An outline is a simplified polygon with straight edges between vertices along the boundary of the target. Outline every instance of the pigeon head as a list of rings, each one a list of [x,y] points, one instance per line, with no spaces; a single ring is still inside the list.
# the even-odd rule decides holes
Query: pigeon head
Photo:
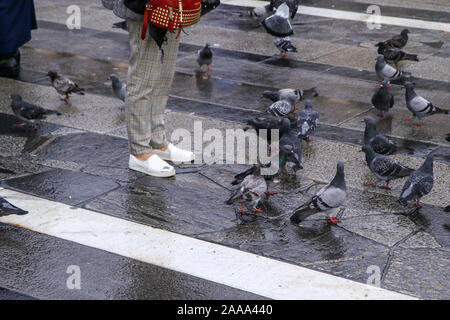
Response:
[[[401,31],[402,36],[403,35],[406,35],[411,32],[407,29],[405,29]]]
[[[55,71],[48,71],[47,76],[49,76],[51,79],[52,80],[56,79],[58,75],[59,74]]]
[[[390,82],[388,80],[384,80],[379,83],[377,85],[378,88],[391,88]]]
[[[311,102],[310,100],[306,100],[305,103],[305,109],[312,109],[312,107],[313,107]]]
[[[429,154],[426,159],[422,166],[418,169],[419,171],[432,175],[433,173],[433,166],[434,156],[433,154]]]
[[[376,60],[378,62],[385,62],[385,60],[384,55],[380,54],[378,54]]]
[[[345,176],[344,169],[344,163],[342,162],[338,162],[337,164],[337,168],[335,176],[331,182],[330,185],[341,189],[346,190]]]
[[[365,145],[361,148],[361,152],[364,152],[366,157],[366,162],[369,163],[370,163],[373,158],[374,158],[376,154],[372,147],[369,145]]]
[[[113,74],[111,74],[108,79],[109,80],[111,80],[113,84],[117,84],[119,81],[119,79],[117,75]]]
[[[22,101],[22,97],[18,94],[11,94],[10,97],[12,100],[13,101],[18,101],[18,102]]]
[[[370,117],[365,117],[363,121],[365,122],[366,126],[366,128],[371,128],[375,129],[376,128],[376,124],[374,119]]]
[[[365,117],[363,121],[365,122],[365,129],[364,136],[366,140],[365,142],[366,144],[368,143],[367,139],[369,139],[376,135],[377,133],[375,121],[373,118],[369,117]]]
[[[387,47],[387,44],[384,42],[377,42],[379,43],[375,44],[375,47],[383,48]]]

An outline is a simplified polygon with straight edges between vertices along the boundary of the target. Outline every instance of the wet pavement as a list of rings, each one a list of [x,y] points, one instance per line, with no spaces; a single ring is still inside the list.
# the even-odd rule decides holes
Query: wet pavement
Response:
[[[272,188],[279,193],[263,203],[264,213],[251,222],[237,224],[236,209],[225,204],[234,175],[246,169],[246,165],[177,165],[177,177],[168,179],[151,178],[127,169],[128,151],[123,102],[113,97],[107,78],[113,72],[126,81],[128,49],[126,32],[108,27],[117,19],[97,3],[77,0],[87,11],[86,28],[68,32],[57,14],[63,5],[50,6],[49,1],[41,1],[37,6],[40,29],[33,33],[33,40],[22,49],[23,69],[19,80],[0,79],[0,167],[13,170],[15,174],[0,174],[1,187],[113,216],[317,270],[364,283],[368,279],[367,268],[374,265],[381,269],[381,287],[427,299],[450,299],[449,267],[450,256],[450,215],[442,209],[450,203],[450,143],[445,139],[450,131],[449,116],[434,116],[426,119],[424,126],[418,128],[400,120],[408,115],[401,86],[393,84],[396,103],[385,121],[377,121],[378,130],[396,141],[401,149],[392,157],[404,164],[416,168],[423,162],[423,157],[433,150],[436,156],[434,189],[423,200],[424,208],[401,207],[395,203],[405,180],[392,181],[392,192],[363,186],[374,179],[359,153],[363,130],[362,118],[376,113],[369,102],[376,85],[373,43],[401,31],[401,27],[383,27],[379,30],[369,30],[360,22],[301,15],[296,18],[294,42],[299,52],[284,59],[277,56],[270,37],[250,24],[244,15],[247,8],[225,5],[205,17],[200,24],[187,30],[188,35],[183,35],[174,82],[167,108],[166,121],[168,137],[179,127],[192,132],[195,121],[201,121],[204,130],[214,128],[223,133],[229,128],[243,128],[245,120],[256,117],[270,102],[261,98],[262,91],[289,87],[307,89],[315,87],[320,96],[310,98],[320,114],[320,124],[311,144],[303,144],[304,169],[296,175],[284,176]],[[255,295],[107,253],[0,223],[0,271],[0,286],[37,298],[103,298],[107,299],[210,298],[260,298]],[[406,51],[424,56],[423,62],[401,66],[413,73],[419,93],[443,108],[448,108],[450,88],[449,33],[414,28]],[[345,163],[349,194],[338,226],[329,226],[323,213],[310,217],[299,226],[290,224],[289,212],[306,201],[333,176],[337,159]],[[18,120],[11,114],[9,94],[16,91],[26,100],[61,112],[62,116],[50,116],[33,132],[15,127]],[[74,257],[92,274],[91,286],[77,296],[64,290],[65,281],[49,275]],[[76,80],[88,93],[84,96],[73,96],[69,105],[63,104],[45,76],[48,69],[56,69]],[[449,22],[446,14],[426,8],[405,10],[389,5],[386,10],[391,16]],[[196,68],[195,53],[214,34],[215,57],[210,75],[200,75]],[[356,11],[367,6],[354,1],[307,1],[302,5]],[[54,292],[44,292],[42,284],[56,286]],[[101,25],[97,17],[107,15]]]

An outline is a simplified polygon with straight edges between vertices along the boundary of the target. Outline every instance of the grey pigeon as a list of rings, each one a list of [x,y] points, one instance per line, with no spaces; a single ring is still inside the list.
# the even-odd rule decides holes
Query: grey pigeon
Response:
[[[450,110],[441,109],[435,106],[430,102],[416,93],[414,89],[415,85],[411,82],[407,82],[403,85],[405,85],[406,91],[405,95],[406,103],[408,110],[412,113],[414,117],[418,117],[420,121],[414,125],[420,126],[424,123],[420,120],[425,117],[437,114],[450,114]],[[410,121],[412,118],[407,118],[403,121]]]
[[[231,185],[240,185],[245,178],[250,175],[252,175],[258,172],[258,169],[259,171],[261,167],[267,167],[271,165],[271,162],[267,165],[263,165],[259,163],[254,165],[250,168],[234,176],[234,180],[231,183]],[[263,176],[266,181],[266,183],[268,183],[274,179],[279,174],[276,174],[272,175],[263,175]],[[269,183],[267,188],[266,195],[268,196],[276,194],[276,193],[269,191]]]
[[[197,58],[197,63],[199,64],[200,68],[200,72],[204,72],[203,67],[203,66],[207,65],[207,70],[209,71],[211,70],[210,66],[212,62],[213,57],[213,53],[210,47],[210,43],[206,43],[205,47],[202,49],[198,51]]]
[[[343,162],[338,162],[335,176],[331,182],[322,188],[313,196],[309,202],[298,207],[294,212],[290,219],[293,223],[297,224],[307,218],[307,217],[322,211],[326,211],[331,209],[340,207],[346,199],[347,194],[347,190],[345,181],[344,166]],[[335,217],[328,217],[328,222],[335,224],[341,222]]]
[[[400,34],[395,36],[388,40],[384,41],[384,45],[385,44],[388,46],[397,48],[401,49],[401,48],[405,47],[409,39],[408,34],[411,32],[407,29],[403,29]]]
[[[291,162],[294,164],[293,169],[296,171],[303,169],[302,162],[302,148],[301,143],[296,134],[291,128],[291,124],[288,118],[283,118],[282,125],[280,132],[281,137],[279,143],[280,149],[286,157],[281,160],[280,169],[283,169],[286,162]]]
[[[385,60],[384,56],[379,54],[377,56],[375,68],[376,73],[378,77],[382,79],[391,81],[394,80],[399,80],[408,78],[412,77],[410,73],[401,71],[394,68],[386,63]]]
[[[263,20],[262,24],[267,32],[272,35],[276,37],[286,37],[292,35],[293,31],[291,23],[289,20],[289,8],[287,4],[283,2],[277,9],[275,14]]]
[[[5,198],[0,197],[0,217],[2,216],[6,216],[14,214],[19,215],[24,215],[28,213],[28,212],[17,207],[13,205],[4,199]]]
[[[247,210],[243,207],[251,208],[253,212],[261,212],[262,210],[257,208],[258,205],[262,198],[265,197],[267,190],[267,184],[265,179],[261,175],[261,167],[259,163],[256,169],[250,174],[246,176],[238,186],[236,190],[234,190],[229,198],[225,203],[229,205],[237,202],[241,204],[240,212],[243,214],[247,213]]]
[[[310,100],[306,100],[305,105],[305,109],[300,112],[298,121],[298,125],[299,133],[298,137],[309,142],[311,141],[310,135],[314,133],[317,126],[319,117],[319,113],[315,110],[313,108],[312,104]]]
[[[386,156],[377,153],[368,145],[362,147],[362,150],[365,154],[366,160],[369,167],[371,171],[376,177],[376,182],[367,184],[366,186],[375,186],[380,180],[386,181],[386,185],[381,188],[385,189],[390,190],[389,183],[392,180],[397,179],[408,176],[415,170],[404,166],[392,159]]]
[[[290,37],[274,37],[273,41],[275,45],[280,52],[282,57],[286,57],[286,53],[289,52],[297,52],[297,48],[292,44]]]
[[[125,101],[126,93],[126,84],[123,84],[115,74],[111,74],[109,78],[107,79],[111,80],[112,84],[113,91],[115,96],[120,99],[120,100]]]
[[[379,115],[382,120],[386,120],[385,112],[388,112],[394,105],[394,97],[389,89],[391,88],[389,81],[384,80],[377,84],[377,88],[374,93],[372,97],[371,102],[374,107],[380,111]]]
[[[394,142],[393,142],[383,135],[377,131],[375,121],[369,117],[365,117],[363,121],[364,121],[366,126],[364,133],[364,145],[370,146],[375,152],[379,154],[388,155],[394,153],[397,149],[397,147]]]
[[[112,28],[119,28],[123,30],[128,31],[128,28],[126,20],[119,22],[113,24]]]
[[[289,9],[289,12],[291,19],[294,19],[296,14],[298,10],[299,2],[299,0],[271,0],[269,6],[270,10],[276,10],[281,4],[286,3]]]
[[[410,176],[407,180],[404,185],[400,196],[397,201],[402,205],[407,206],[409,200],[415,200],[417,207],[421,207],[420,198],[428,194],[432,189],[434,180],[433,173],[433,164],[434,156],[430,154],[427,157],[425,161],[421,167],[410,174]]]
[[[280,100],[275,102],[266,109],[266,112],[272,115],[280,117],[284,117],[291,113],[295,111],[295,104],[292,104],[291,101],[285,100]]]
[[[376,46],[378,47],[378,54],[382,54],[387,62],[390,63],[394,63],[396,67],[398,66],[398,62],[406,60],[415,61],[419,62],[418,55],[414,54],[410,54],[403,51],[397,48],[388,46],[387,44],[383,42],[379,42]]]
[[[67,103],[70,98],[69,95],[73,93],[79,94],[80,95],[84,95],[84,89],[79,87],[76,83],[66,77],[64,77],[60,75],[55,71],[49,71],[47,75],[51,78],[52,85],[59,94],[64,96],[66,97],[61,99],[61,100]]]
[[[263,92],[262,96],[274,102],[281,100],[287,100],[294,104],[298,103],[301,100],[306,97],[315,97],[319,95],[315,87],[303,90],[301,89],[293,89],[287,88],[276,91],[270,91],[268,90]]]
[[[52,114],[61,115],[61,113],[57,111],[53,110],[46,109],[36,105],[23,101],[22,97],[18,94],[13,94],[10,96],[12,100],[11,107],[15,115],[23,121],[23,123],[16,126],[23,126],[26,124],[31,124],[33,129],[37,129],[37,126],[34,122],[34,120],[40,120],[46,118],[46,116]]]

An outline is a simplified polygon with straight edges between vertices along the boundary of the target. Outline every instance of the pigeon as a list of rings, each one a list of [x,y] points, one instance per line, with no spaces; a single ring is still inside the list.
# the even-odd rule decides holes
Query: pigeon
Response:
[[[271,145],[271,136],[272,130],[276,130],[276,129],[280,130],[282,126],[283,118],[272,116],[268,115],[270,116],[263,117],[259,117],[255,119],[251,119],[246,122],[246,124],[247,124],[256,130],[256,133],[259,137],[260,133],[260,130],[265,129],[267,130],[267,134],[266,139],[269,145],[270,143]],[[244,131],[246,131],[250,128],[244,128]],[[281,134],[281,132],[278,133]],[[280,135],[279,138],[281,138]]]
[[[433,164],[434,156],[430,153],[421,167],[410,174],[410,176],[407,180],[404,185],[400,196],[397,202],[407,207],[409,200],[415,200],[417,207],[421,207],[420,198],[428,194],[432,189],[434,180],[433,175]]]
[[[397,35],[388,40],[384,41],[384,45],[385,44],[390,47],[393,47],[401,49],[401,48],[405,47],[409,39],[407,34],[411,32],[407,29],[405,29],[401,31],[400,35]]]
[[[281,137],[279,141],[280,151],[283,155],[280,155],[280,170],[283,170],[286,162],[291,162],[294,164],[293,169],[296,171],[303,169],[302,162],[302,148],[301,143],[296,134],[291,128],[290,122],[288,118],[283,118],[282,122],[282,126],[280,132]]]
[[[108,80],[111,80],[112,84],[113,91],[116,97],[123,101],[125,101],[126,93],[126,84],[123,84],[115,74],[111,74]]]
[[[15,115],[19,118],[24,122],[20,124],[17,124],[17,126],[22,127],[27,123],[33,125],[32,128],[33,130],[37,129],[37,125],[35,124],[33,120],[39,120],[43,119],[48,115],[54,114],[61,115],[61,113],[57,111],[53,110],[46,109],[36,105],[23,101],[21,96],[18,94],[13,94],[10,96],[12,100],[11,107]]]
[[[376,186],[376,183],[382,180],[386,181],[386,185],[381,188],[385,189],[390,190],[389,182],[392,180],[397,179],[408,176],[415,170],[404,166],[392,159],[386,156],[377,153],[368,145],[362,147],[362,151],[365,155],[367,163],[371,171],[375,176],[377,180],[375,182],[367,184],[366,186]]]
[[[295,111],[295,104],[292,104],[290,101],[286,100],[279,100],[270,105],[266,110],[266,112],[274,116],[280,117],[284,117],[291,113]]]
[[[126,20],[119,22],[113,24],[112,27],[113,28],[117,28],[122,29],[126,31],[128,31],[128,28]]]
[[[262,198],[266,195],[267,189],[267,185],[266,181],[262,175],[261,177],[261,165],[258,163],[256,168],[252,173],[247,175],[239,184],[236,190],[234,190],[229,198],[225,203],[230,205],[236,202],[241,203],[240,211],[242,215],[248,212],[244,207],[248,208],[251,207],[253,212],[261,212],[264,210],[257,208],[257,207]]]
[[[406,82],[404,85],[406,89],[405,97],[408,110],[412,113],[414,117],[418,117],[420,121],[414,125],[420,126],[424,123],[420,120],[425,117],[437,114],[450,114],[450,110],[441,109],[435,106],[430,102],[416,93],[414,89],[415,87],[414,83]],[[409,121],[413,118],[405,118],[404,121]]]
[[[15,174],[15,172],[4,168],[0,168],[0,173],[7,174]]]
[[[450,142],[450,132],[448,135],[447,133],[446,140],[448,142]]]
[[[397,68],[398,68],[398,62],[405,60],[415,61],[419,62],[418,55],[414,54],[409,54],[397,48],[388,46],[383,42],[379,42],[379,43],[375,45],[378,47],[378,54],[382,54],[387,62],[390,63],[394,63]]]
[[[207,65],[207,71],[209,71],[211,70],[210,66],[212,62],[213,54],[212,50],[210,48],[210,44],[208,43],[206,43],[205,47],[202,49],[198,51],[197,60],[198,63],[200,67],[200,72],[206,72],[203,70],[203,66]]]
[[[67,103],[70,98],[69,95],[73,93],[84,95],[84,89],[79,87],[76,83],[66,77],[64,77],[60,75],[55,71],[49,71],[47,75],[48,76],[50,77],[53,86],[57,92],[61,95],[65,96],[66,97],[61,99],[61,100]]]
[[[304,220],[307,217],[322,211],[326,211],[341,206],[345,200],[347,195],[347,190],[345,181],[344,166],[343,162],[338,162],[336,174],[333,180],[328,184],[319,190],[311,199],[308,203],[302,205],[295,209],[293,215],[289,218],[293,223],[297,224]],[[340,222],[336,217],[328,217],[328,223],[336,224]]]
[[[384,80],[377,84],[377,88],[373,94],[371,102],[374,107],[380,111],[379,115],[382,121],[386,119],[385,112],[389,111],[393,107],[394,103],[394,97],[391,93],[389,89],[391,88],[389,81]]]
[[[272,11],[277,9],[281,4],[286,3],[289,9],[289,12],[291,19],[294,19],[298,10],[299,2],[299,0],[271,0],[269,5],[269,9]]]
[[[28,213],[28,212],[19,208],[18,208],[7,201],[4,198],[0,197],[0,217],[2,216],[6,216],[14,214],[19,215],[24,215]]]
[[[305,105],[305,109],[300,112],[298,122],[298,126],[299,132],[298,137],[309,142],[311,141],[310,135],[313,134],[317,126],[319,117],[319,113],[315,110],[313,108],[312,104],[310,100],[306,100]]]
[[[282,57],[286,57],[286,53],[289,52],[297,52],[297,48],[292,44],[290,37],[274,37],[273,41],[275,45],[280,52]]]
[[[297,103],[307,96],[315,97],[319,95],[315,87],[308,89],[304,90],[298,89],[293,89],[287,88],[285,89],[281,89],[277,91],[270,91],[268,90],[263,92],[262,96],[274,102],[281,100],[288,100]]]
[[[393,142],[383,135],[378,132],[376,128],[375,121],[370,117],[365,117],[363,121],[364,121],[366,126],[364,133],[364,145],[370,146],[375,152],[379,154],[386,155],[393,154],[397,149],[397,147],[394,142]]]
[[[379,54],[377,56],[375,68],[376,73],[379,78],[386,80],[398,80],[408,78],[412,77],[410,73],[401,71],[394,68],[386,63],[383,55]]]
[[[231,183],[231,185],[240,185],[244,179],[248,176],[254,174],[261,167],[268,167],[271,163],[267,165],[262,165],[258,163],[254,165],[250,168],[234,176],[234,180]],[[278,177],[278,172],[277,174],[271,175],[263,175],[263,176],[266,181],[266,183],[272,181],[277,175]],[[267,196],[274,195],[277,193],[269,191],[269,183],[268,186],[266,193]]]
[[[292,35],[293,31],[292,26],[289,20],[289,8],[286,3],[282,3],[277,9],[275,14],[263,20],[262,24],[267,32],[272,35],[276,37],[286,37]]]

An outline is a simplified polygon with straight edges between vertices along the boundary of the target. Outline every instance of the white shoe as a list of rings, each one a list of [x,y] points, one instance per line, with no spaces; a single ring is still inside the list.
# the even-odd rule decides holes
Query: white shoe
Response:
[[[169,177],[174,176],[176,172],[174,168],[166,162],[159,157],[159,156],[155,154],[151,156],[145,161],[141,161],[134,156],[130,154],[129,163],[129,168],[133,170],[141,172],[151,176],[160,177]]]
[[[166,160],[168,160],[174,162],[190,162],[194,160],[195,156],[193,152],[183,150],[177,147],[170,143],[165,151],[159,150],[153,150],[154,153],[158,155],[161,159]]]

